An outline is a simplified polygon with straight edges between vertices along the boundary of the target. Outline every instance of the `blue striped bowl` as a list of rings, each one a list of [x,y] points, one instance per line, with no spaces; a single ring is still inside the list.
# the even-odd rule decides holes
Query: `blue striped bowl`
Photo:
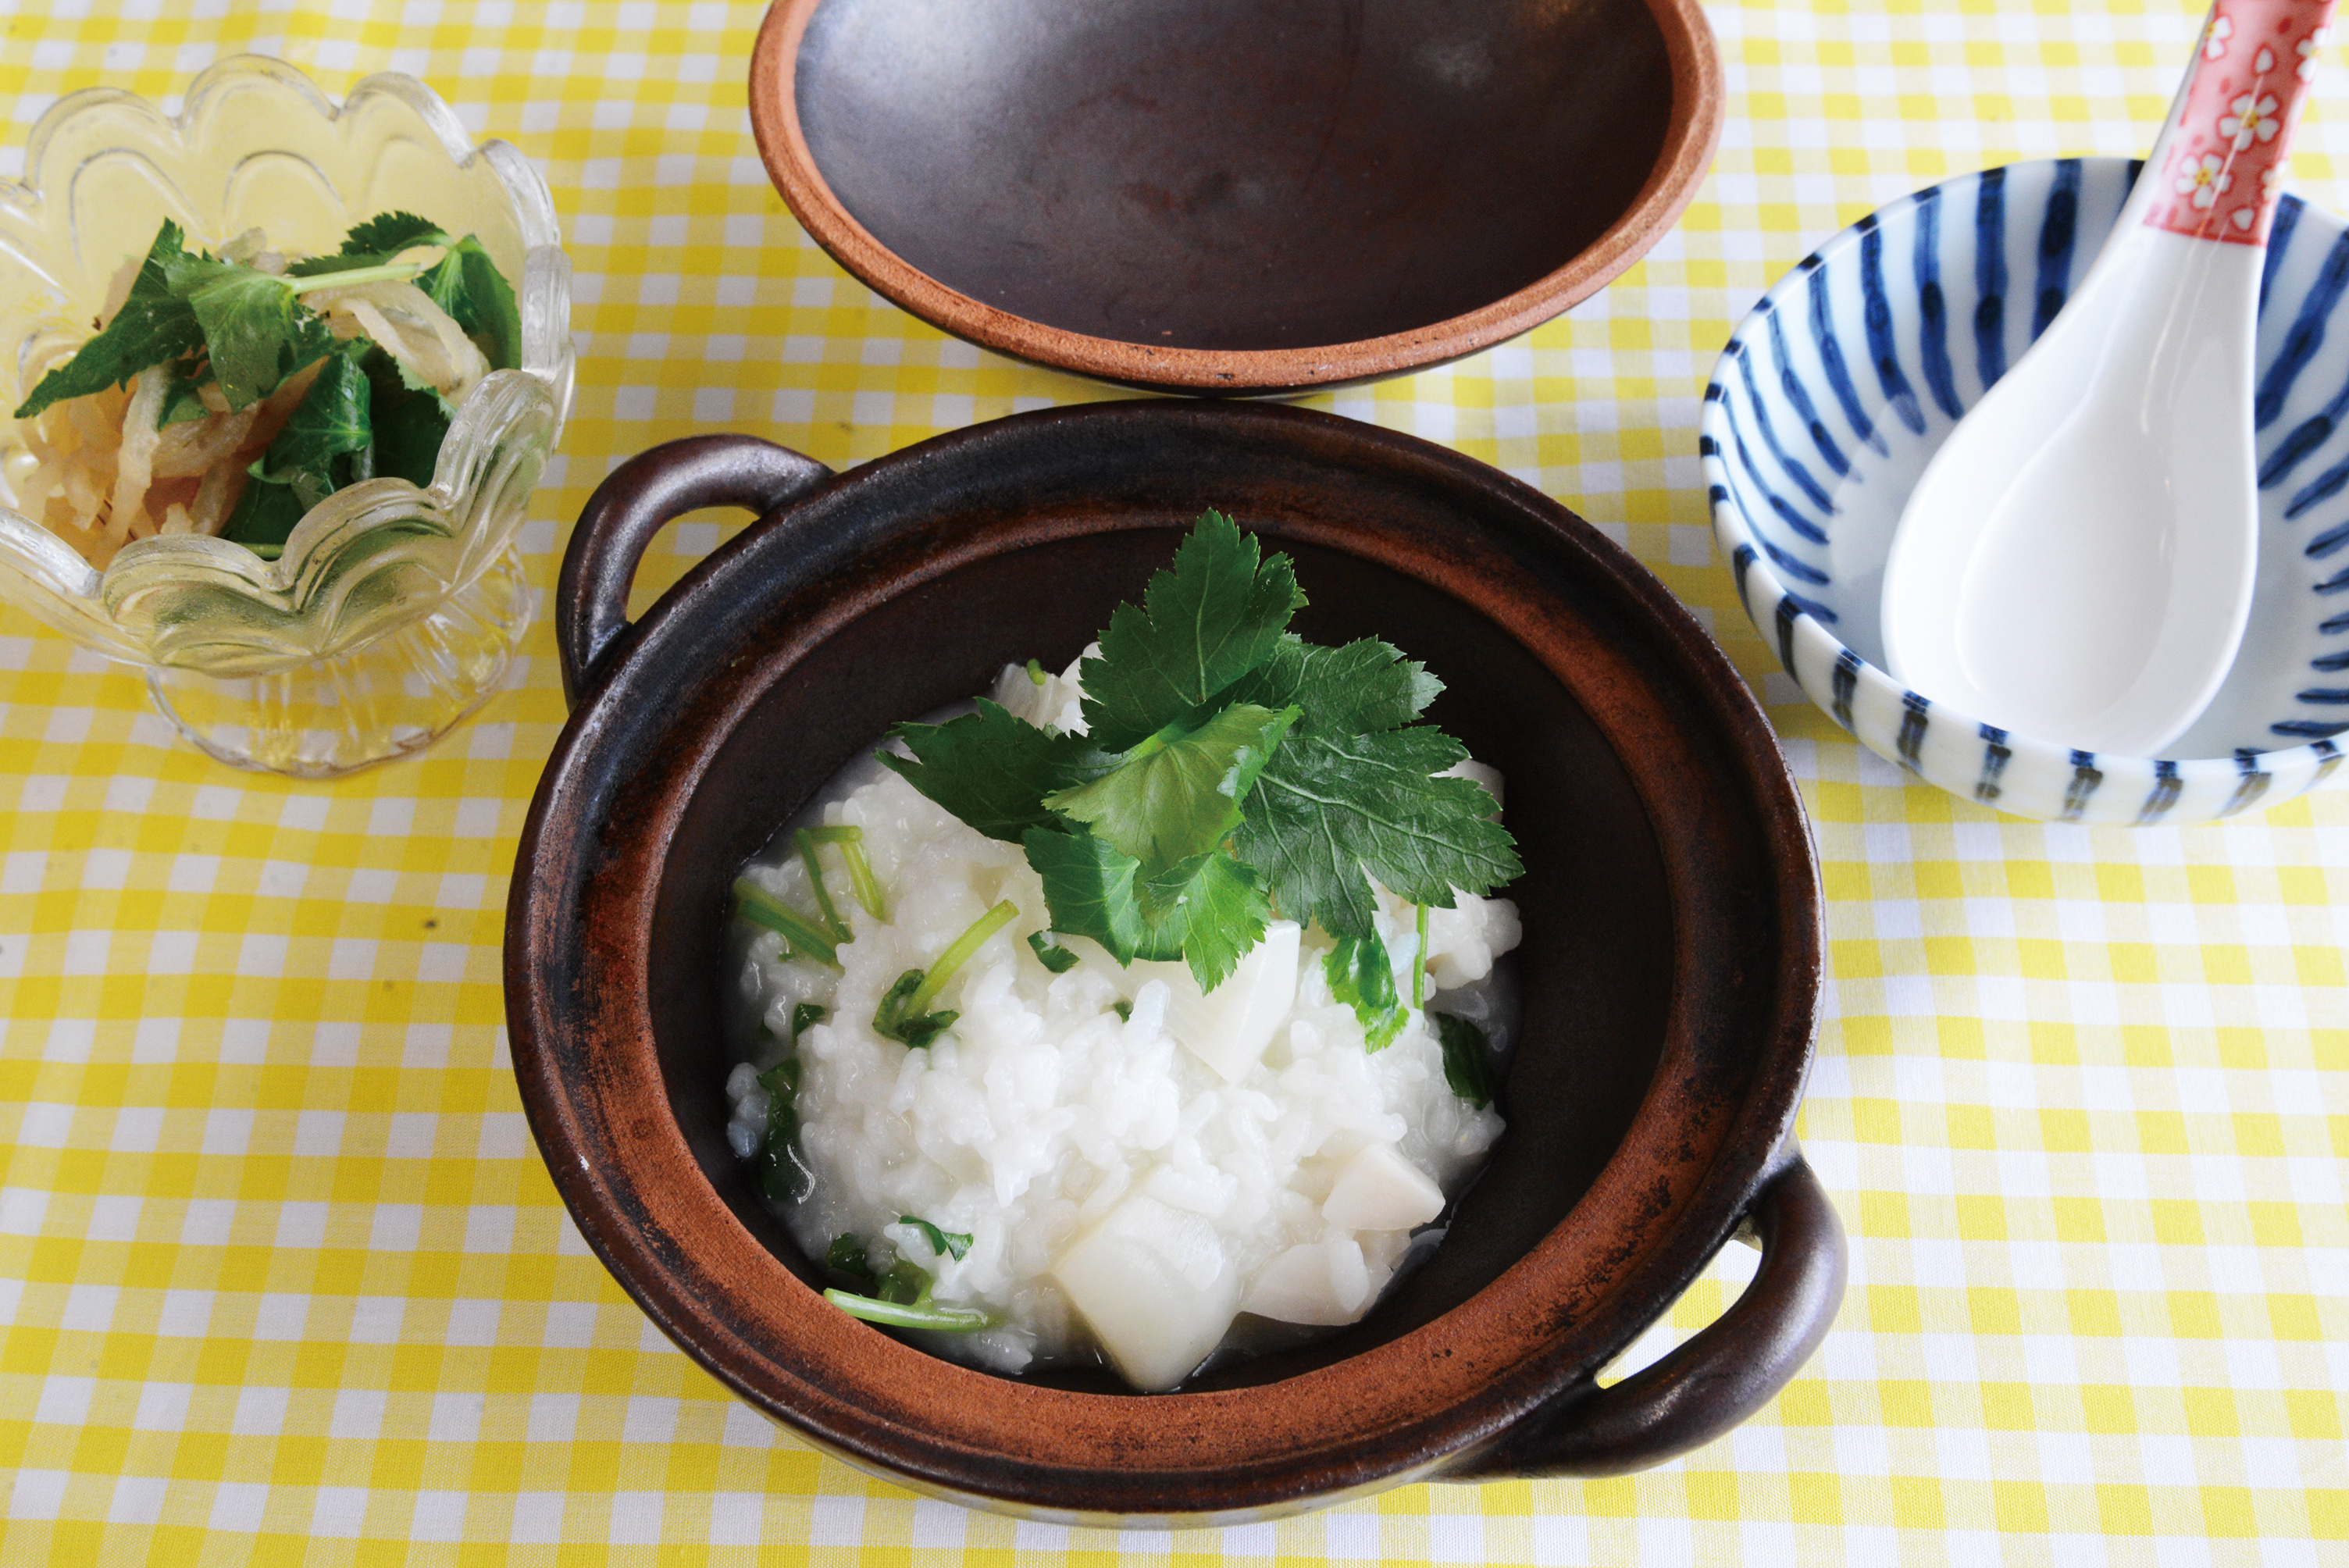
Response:
[[[2094,823],[2195,823],[2273,804],[2327,782],[2344,758],[2333,737],[2349,727],[2349,317],[2332,333],[2349,278],[2349,233],[2341,219],[2285,196],[2278,212],[2261,289],[2255,425],[2261,465],[2261,566],[2251,626],[2234,668],[2209,710],[2164,759],[2094,753],[2002,730],[1901,686],[1883,666],[1878,602],[1889,537],[1918,474],[1961,415],[2048,324],[2110,230],[2138,165],[2122,158],[2024,162],[1960,178],[1897,201],[1836,236],[1773,288],[1746,318],[1718,360],[1701,420],[1701,449],[1717,536],[1748,614],[1806,693],[1870,748],[1954,794],[2023,817]]]

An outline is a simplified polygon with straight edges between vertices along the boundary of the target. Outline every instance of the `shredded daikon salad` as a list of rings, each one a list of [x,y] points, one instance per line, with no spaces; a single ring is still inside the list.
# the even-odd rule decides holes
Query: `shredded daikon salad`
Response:
[[[335,255],[293,257],[251,229],[211,253],[187,249],[177,225],[166,221],[148,255],[122,272],[92,337],[48,366],[16,413],[21,441],[35,461],[16,486],[16,509],[74,545],[100,569],[128,542],[164,535],[218,534],[274,557],[300,516],[337,489],[384,474],[428,484],[451,416],[492,370],[519,365],[520,325],[512,289],[474,238],[454,239],[424,219],[395,211],[357,224]]]

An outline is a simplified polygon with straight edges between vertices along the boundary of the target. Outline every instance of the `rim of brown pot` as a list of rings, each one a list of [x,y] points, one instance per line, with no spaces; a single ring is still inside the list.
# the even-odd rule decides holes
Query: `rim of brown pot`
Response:
[[[1265,405],[1118,403],[1022,415],[936,438],[834,477],[810,462],[813,482],[702,562],[632,626],[608,622],[584,647],[564,604],[565,661],[586,686],[556,743],[522,836],[505,944],[509,1026],[524,1107],[558,1188],[589,1243],[659,1328],[723,1383],[821,1448],[892,1480],[993,1507],[1065,1519],[1226,1521],[1322,1505],[1413,1479],[1537,1472],[1547,1465],[1561,1391],[1582,1387],[1681,1294],[1781,1175],[1813,1183],[1790,1135],[1810,1060],[1820,993],[1819,892],[1806,820],[1768,723],[1724,655],[1664,586],[1599,531],[1522,482],[1432,443],[1312,411]],[[1727,995],[1692,944],[1677,954],[1667,1038],[1630,1128],[1588,1191],[1538,1244],[1467,1301],[1422,1326],[1333,1365],[1254,1387],[1108,1396],[1026,1383],[946,1362],[830,1308],[735,1216],[700,1168],[661,1094],[646,944],[671,841],[699,778],[746,713],[801,657],[879,602],[868,587],[830,585],[877,554],[896,597],[1004,550],[1091,526],[1063,514],[1028,535],[998,531],[911,556],[854,519],[893,486],[945,484],[989,469],[1004,451],[1086,428],[1115,436],[1154,421],[1215,438],[1295,450],[1304,464],[1357,461],[1396,485],[1471,490],[1506,529],[1559,541],[1657,628],[1657,643],[1700,690],[1776,873],[1763,904],[1739,910],[1778,932],[1783,965],[1757,1015],[1736,1022],[1752,1069],[1734,1104],[1718,1099],[1719,1023],[1702,1016]],[[1509,576],[1501,556],[1475,559],[1328,519],[1291,535],[1413,573],[1473,606]],[[1768,1396],[1817,1342],[1841,1291],[1841,1242],[1829,1215],[1833,1259],[1813,1258],[1801,1350],[1753,1404]],[[1653,754],[1623,756],[1645,799],[1667,802],[1684,783],[1685,755],[1652,728]],[[1676,898],[1709,884],[1720,844],[1658,830]],[[566,1074],[558,1056],[568,1008],[589,1013],[596,1037],[584,1070]],[[752,655],[730,644],[730,629],[789,611],[787,645]],[[1589,635],[1546,624],[1519,599],[1504,624],[1523,640]],[[795,558],[801,586],[747,608],[780,562]],[[578,930],[587,951],[556,950]]]
[[[820,170],[803,133],[797,105],[796,77],[802,41],[820,0],[773,0],[756,39],[749,81],[751,128],[771,179],[806,231],[851,273],[916,317],[975,344],[1032,364],[1130,387],[1206,395],[1290,394],[1376,379],[1445,363],[1513,338],[1590,297],[1640,259],[1679,221],[1708,171],[1723,129],[1724,97],[1718,48],[1698,0],[1646,0],[1666,47],[1673,95],[1663,144],[1647,179],[1625,211],[1584,250],[1542,278],[1475,310],[1419,328],[1355,341],[1297,348],[1234,350],[1157,346],[1074,332],[1003,311],[942,284],[881,242],[843,205]]]

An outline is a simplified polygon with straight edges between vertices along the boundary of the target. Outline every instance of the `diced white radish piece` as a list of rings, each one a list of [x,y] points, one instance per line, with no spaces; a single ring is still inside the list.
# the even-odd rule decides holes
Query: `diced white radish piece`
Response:
[[[1309,1325],[1335,1326],[1353,1323],[1372,1300],[1371,1277],[1361,1248],[1353,1239],[1342,1236],[1291,1247],[1270,1260],[1252,1280],[1242,1299],[1240,1310],[1279,1321]]]
[[[1033,679],[1022,665],[1006,664],[999,676],[992,696],[994,700],[1015,717],[1032,724],[1039,724],[1043,687]]]
[[[1465,778],[1481,786],[1493,797],[1496,812],[1505,804],[1505,789],[1503,776],[1496,769],[1471,758],[1435,776]]]
[[[1136,1191],[1064,1252],[1050,1272],[1124,1378],[1144,1392],[1170,1388],[1195,1367],[1218,1344],[1238,1310],[1239,1282],[1210,1221],[1174,1208]]]
[[[1167,1032],[1228,1082],[1237,1082],[1258,1063],[1270,1041],[1293,1009],[1298,984],[1300,928],[1294,921],[1268,922],[1263,939],[1241,959],[1234,973],[1212,992],[1202,994],[1186,965],[1170,965]]]
[[[1434,1220],[1445,1202],[1441,1188],[1391,1145],[1382,1143],[1366,1146],[1342,1167],[1322,1208],[1322,1215],[1332,1225],[1348,1230],[1372,1231],[1406,1230]]]

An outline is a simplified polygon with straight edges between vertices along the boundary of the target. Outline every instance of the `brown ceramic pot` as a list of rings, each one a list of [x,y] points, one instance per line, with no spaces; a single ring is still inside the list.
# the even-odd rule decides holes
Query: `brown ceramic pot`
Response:
[[[652,449],[612,474],[584,514],[564,565],[555,617],[574,713],[550,759],[523,835],[508,911],[506,996],[521,1095],[555,1181],[587,1241],[664,1332],[743,1398],[850,1463],[966,1502],[1063,1518],[1216,1522],[1314,1506],[1413,1478],[1619,1473],[1722,1434],[1768,1399],[1816,1346],[1842,1292],[1842,1232],[1790,1136],[1819,1005],[1819,898],[1806,820],[1764,718],[1716,646],[1648,572],[1583,521],[1526,486],[1447,449],[1331,416],[1267,405],[1125,403],[1018,417],[942,437],[841,475],[750,437],[702,437]],[[1214,505],[1291,555],[1310,600],[1298,628],[1321,642],[1382,634],[1448,682],[1431,716],[1507,776],[1509,819],[1523,853],[1522,1038],[1499,1100],[1509,1127],[1434,1254],[1360,1323],[1309,1347],[1223,1367],[1171,1395],[1131,1395],[1100,1373],[1010,1380],[945,1363],[835,1309],[726,1144],[720,958],[735,871],[843,765],[896,722],[982,690],[1007,661],[1071,659]],[[1594,1376],[1665,1310],[1741,1226],[1763,1246],[1758,1276],[1722,1319],[1648,1370],[1602,1390]],[[762,514],[631,626],[626,596],[642,547],[667,519],[714,503]]]
[[[1563,0],[1537,5],[1447,0],[1299,6],[1289,0],[775,0],[756,45],[749,83],[753,127],[771,176],[806,230],[850,272],[916,315],[976,344],[1040,365],[1145,388],[1195,393],[1288,393],[1389,376],[1451,359],[1516,335],[1588,296],[1644,254],[1674,222],[1704,175],[1719,137],[1723,99],[1718,55],[1697,0]]]

